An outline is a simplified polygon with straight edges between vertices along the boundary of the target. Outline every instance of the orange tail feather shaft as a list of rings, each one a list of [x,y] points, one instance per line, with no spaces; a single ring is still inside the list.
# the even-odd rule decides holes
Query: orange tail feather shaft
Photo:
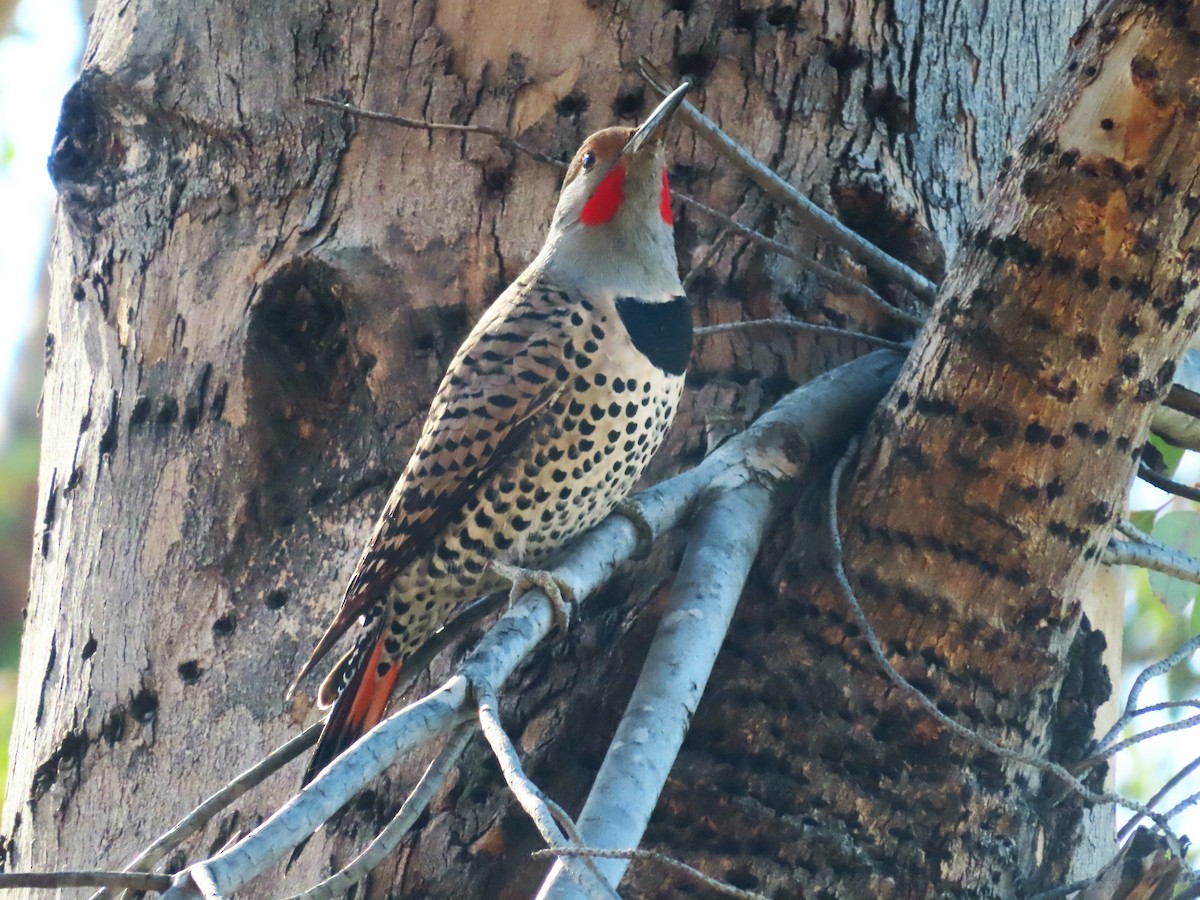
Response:
[[[379,672],[379,663],[383,651],[384,637],[382,632],[364,639],[373,642],[369,655],[356,649],[355,658],[348,661],[349,679],[335,700],[301,784],[307,784],[334,759],[381,720],[398,678],[401,667],[392,663],[381,676]],[[365,642],[361,650],[367,650]]]

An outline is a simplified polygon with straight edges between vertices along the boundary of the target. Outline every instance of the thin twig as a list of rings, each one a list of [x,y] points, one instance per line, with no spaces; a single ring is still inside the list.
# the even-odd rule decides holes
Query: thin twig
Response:
[[[1200,502],[1200,488],[1183,484],[1157,472],[1144,462],[1139,465],[1138,477],[1142,480],[1161,490],[1192,501]]]
[[[1159,572],[1189,583],[1200,584],[1200,560],[1181,551],[1168,547],[1135,541],[1110,540],[1101,555],[1101,561],[1107,565],[1132,565]]]
[[[932,302],[937,294],[937,285],[851,230],[808,198],[749,153],[685,99],[676,113],[723,157],[775,199],[792,210],[817,236],[843,249],[866,266],[905,287],[924,300]],[[639,61],[643,77],[657,91],[665,96],[670,90],[661,71],[643,57]]]
[[[567,847],[534,851],[530,856],[535,859],[541,859],[571,856],[600,859],[620,859],[634,861],[648,861],[656,863],[692,879],[720,894],[742,900],[769,900],[763,894],[739,888],[710,876],[696,868],[657,851],[642,849],[602,849],[586,847]]]
[[[451,773],[476,730],[474,723],[464,723],[452,732],[442,749],[428,767],[395,816],[364,850],[345,867],[307,891],[289,898],[289,900],[331,900],[344,894],[364,879],[381,863],[394,852]]]
[[[1147,801],[1146,805],[1152,808],[1156,807],[1163,798],[1189,775],[1200,767],[1200,756],[1198,756],[1178,771]],[[1138,823],[1142,817],[1140,813],[1135,813],[1122,827],[1118,832],[1117,837],[1118,842],[1123,841]]]
[[[1165,816],[1142,804],[1111,791],[1094,792],[1063,766],[1028,753],[1005,747],[960,723],[940,710],[933,701],[896,670],[888,659],[877,635],[863,610],[844,568],[844,553],[838,521],[838,495],[844,471],[857,452],[858,444],[857,438],[836,465],[830,481],[827,523],[833,551],[833,573],[844,597],[850,606],[856,622],[888,678],[907,695],[913,699],[933,718],[957,736],[1001,758],[1033,768],[1056,777],[1082,798],[1093,804],[1115,804],[1141,813],[1155,823],[1170,844],[1173,851],[1183,858],[1182,843],[1168,823],[1169,815]]]
[[[1116,531],[1133,541],[1166,550],[1172,549],[1149,533],[1141,529],[1128,519],[1120,519],[1116,526]]]
[[[515,748],[501,724],[498,712],[498,700],[491,686],[484,681],[477,679],[472,682],[481,729],[496,757],[509,788],[535,825],[543,840],[551,849],[560,849],[568,846],[567,838],[559,828],[542,792],[524,772]],[[594,864],[581,870],[569,865],[567,870],[587,897],[619,898],[596,869]]]
[[[721,231],[710,244],[704,255],[696,265],[692,266],[682,281],[685,294],[689,291],[692,283],[710,264],[728,240],[732,233],[731,231]]]
[[[566,836],[569,842],[568,846],[559,849],[565,850],[573,848],[581,850],[590,849],[586,845],[575,822],[561,805],[543,792],[541,796],[545,804]],[[583,861],[588,869],[602,884],[606,880],[593,858],[583,855]],[[611,893],[616,896],[615,888]]]
[[[1093,766],[1132,746],[1158,736],[1194,727],[1200,724],[1200,716],[1193,716],[1188,718],[1146,730],[1106,748],[1103,752],[1091,756],[1083,763],[1076,767],[1076,771],[1089,766]],[[1136,712],[1141,713],[1142,709]]]
[[[64,871],[60,872],[30,872],[0,873],[0,890],[23,888],[54,889],[104,886],[116,890],[123,890],[164,892],[172,885],[171,876],[134,872],[90,871]]]
[[[1123,713],[1096,744],[1096,748],[1099,753],[1112,742],[1137,714],[1140,695],[1146,684],[1152,679],[1166,673],[1200,649],[1200,633],[1188,640],[1167,657],[1148,666],[1138,675],[1130,689]]]
[[[1084,878],[1068,884],[1056,887],[1051,889],[1027,896],[1024,900],[1053,900],[1076,893],[1095,882],[1096,878]]]
[[[1120,750],[1129,746],[1170,731],[1174,731],[1200,723],[1200,715],[1178,723],[1174,723],[1145,731],[1129,739],[1083,759],[1071,767],[1070,771],[1077,775],[1103,762]],[[1176,701],[1166,701],[1129,711],[1125,717],[1127,722],[1137,717],[1157,712],[1181,708],[1200,709],[1200,700],[1180,700]]]
[[[1163,701],[1146,707],[1142,707],[1132,712],[1133,717],[1171,709],[1186,708],[1200,709],[1200,700],[1174,700],[1172,701]]]
[[[1200,792],[1195,792],[1190,795],[1178,803],[1163,814],[1163,818],[1169,821],[1188,809],[1200,802]]]
[[[132,873],[148,871],[183,842],[200,831],[218,814],[250,790],[314,745],[320,733],[322,723],[316,723],[273,751],[253,766],[243,772],[196,807],[167,832],[163,834],[126,864],[124,871]],[[110,886],[106,885],[104,889],[94,894],[91,900],[107,897]]]
[[[851,338],[873,346],[907,354],[911,345],[890,340],[865,333],[837,327],[804,322],[798,320],[773,318],[738,321],[699,327],[694,330],[695,335],[705,335],[768,327],[781,328],[787,330],[801,330],[841,337]]]
[[[784,256],[795,261],[821,281],[832,287],[863,296],[868,299],[888,314],[918,326],[924,324],[924,318],[899,308],[886,300],[867,285],[831,268],[791,247],[767,236],[739,222],[722,212],[688,195],[673,190],[672,195],[685,205],[717,220],[727,228],[745,237],[773,253]]]
[[[382,122],[408,128],[432,131],[442,131],[487,136],[499,142],[501,146],[524,154],[538,161],[564,170],[567,166],[567,162],[533,149],[513,138],[503,130],[487,126],[429,122],[395,114],[390,114],[364,109],[342,102],[320,97],[306,97],[304,102],[309,105],[330,109],[361,118]]]

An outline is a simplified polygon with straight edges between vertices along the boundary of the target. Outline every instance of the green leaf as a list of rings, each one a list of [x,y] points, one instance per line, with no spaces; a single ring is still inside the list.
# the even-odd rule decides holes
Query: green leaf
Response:
[[[1200,513],[1188,510],[1168,511],[1157,519],[1150,533],[1158,540],[1170,547],[1195,556],[1200,548]],[[1172,613],[1180,614],[1190,601],[1197,597],[1197,585],[1151,570],[1149,577],[1151,587],[1157,597]]]
[[[1148,509],[1146,510],[1131,511],[1129,518],[1133,525],[1142,531],[1148,533],[1152,533],[1155,523],[1156,509]]]
[[[1150,441],[1163,457],[1166,467],[1165,474],[1170,475],[1174,474],[1185,451],[1183,449],[1166,442],[1162,438],[1155,434],[1150,434]]]

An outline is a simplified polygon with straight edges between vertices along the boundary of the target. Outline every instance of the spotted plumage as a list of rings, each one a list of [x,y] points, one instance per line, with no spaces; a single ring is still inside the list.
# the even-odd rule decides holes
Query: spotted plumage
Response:
[[[691,319],[677,274],[669,207],[661,200],[666,178],[659,129],[682,94],[637,129],[606,129],[585,141],[568,172],[546,243],[536,259],[491,306],[455,355],[437,392],[418,443],[379,520],[347,588],[342,607],[298,677],[302,679],[357,620],[363,624],[360,638],[323,683],[318,700],[333,708],[305,780],[381,718],[403,662],[466,603],[506,585],[493,566],[537,566],[572,537],[602,520],[631,490],[662,441],[682,393],[684,368],[691,345]]]

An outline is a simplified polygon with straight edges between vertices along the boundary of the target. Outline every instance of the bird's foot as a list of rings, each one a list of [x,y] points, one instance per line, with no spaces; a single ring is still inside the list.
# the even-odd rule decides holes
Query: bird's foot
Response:
[[[635,501],[627,498],[620,501],[614,506],[613,511],[629,520],[637,533],[637,543],[634,550],[631,554],[630,559],[636,561],[644,560],[649,556],[652,549],[655,536],[652,528],[641,506]]]
[[[493,572],[511,582],[508,603],[509,607],[526,592],[534,588],[542,590],[551,602],[555,625],[567,631],[572,614],[572,608],[578,605],[573,587],[564,580],[545,570],[529,569],[495,561],[491,561],[490,567]]]

